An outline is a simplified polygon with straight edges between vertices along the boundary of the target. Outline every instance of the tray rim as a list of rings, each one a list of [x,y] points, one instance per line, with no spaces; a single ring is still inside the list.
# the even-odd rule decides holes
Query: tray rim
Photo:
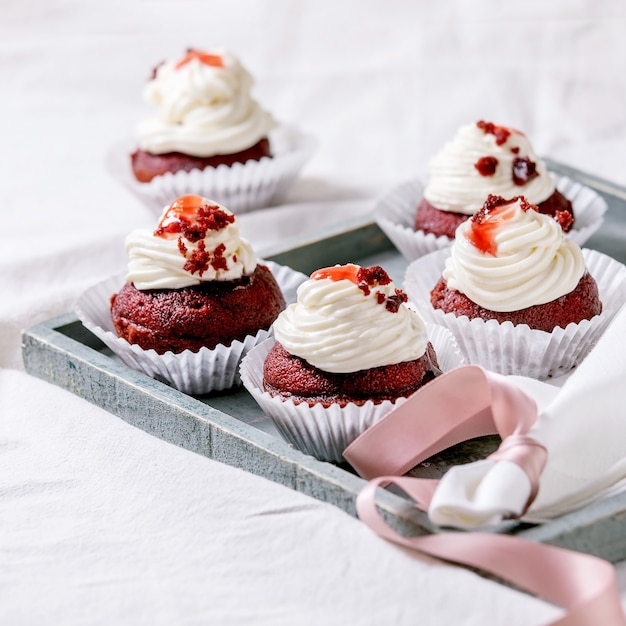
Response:
[[[205,403],[134,370],[89,345],[71,337],[60,330],[77,324],[99,344],[98,339],[82,326],[75,314],[67,313],[25,329],[22,334],[22,350],[25,368],[30,374],[57,385],[101,407],[133,425],[186,449],[264,477],[338,507],[351,516],[356,517],[355,500],[366,481],[342,468],[316,459],[297,450],[287,443]],[[494,532],[513,532],[520,537],[582,551],[614,561],[626,558],[626,545],[616,547],[611,541],[594,544],[589,539],[598,533],[610,536],[626,517],[626,492],[539,525],[529,526],[515,522],[504,524]],[[278,262],[309,247],[334,241],[340,249],[342,240],[348,235],[369,240],[376,252],[396,249],[370,216],[352,219],[312,234],[293,238],[264,252],[262,257]],[[110,402],[98,403],[87,383],[71,376],[78,370],[92,371],[111,383],[114,391],[127,387],[142,395],[152,409],[157,407],[174,412],[179,423],[175,433],[183,439],[176,440],[158,424]],[[425,513],[413,508],[410,500],[379,487],[377,500],[382,516],[398,531],[411,534],[457,532],[433,527]],[[595,176],[546,159],[549,169],[562,173],[626,203],[626,188]],[[245,447],[244,454],[233,454],[226,442]],[[282,468],[280,476],[272,471],[272,462]],[[48,362],[39,362],[42,351],[47,355]],[[65,369],[55,369],[53,365],[64,365]],[[253,452],[254,458],[246,456],[245,452]]]
[[[83,326],[74,313],[66,313],[25,329],[22,334],[22,345],[26,370],[30,374],[57,385],[93,403],[151,434],[191,451],[259,475],[316,498],[337,506],[354,517],[357,513],[354,508],[338,502],[331,492],[326,500],[320,492],[310,493],[308,478],[322,478],[330,488],[337,488],[353,502],[367,481],[337,466],[314,458],[301,452],[282,440],[219,410],[204,402],[130,368],[119,361],[63,333],[60,329],[77,324],[93,337],[94,343],[101,344],[100,340]],[[104,374],[116,385],[121,383],[140,390],[146,400],[153,399],[169,410],[175,405],[192,419],[203,423],[210,430],[197,439],[191,438],[185,441],[173,441],[170,436],[156,428],[150,429],[136,423],[132,414],[122,415],[96,402],[88,394],[89,389],[81,389],[71,377],[61,377],[46,364],[37,364],[37,354],[30,349],[38,344],[61,357],[69,357],[68,369],[75,372],[81,364]],[[281,481],[267,474],[263,467],[255,468],[245,463],[237,463],[238,459],[225,458],[222,450],[211,450],[211,438],[217,434],[240,440],[253,447],[256,453],[274,458],[292,468],[293,475]],[[383,516],[399,528],[422,534],[435,531],[424,512],[408,511],[405,499],[382,489],[378,499]]]

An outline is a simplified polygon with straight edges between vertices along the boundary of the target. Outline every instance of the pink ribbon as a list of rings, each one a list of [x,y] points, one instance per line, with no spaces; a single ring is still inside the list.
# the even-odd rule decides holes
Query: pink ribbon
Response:
[[[433,380],[357,438],[344,452],[344,456],[361,476],[370,480],[358,496],[356,506],[359,517],[382,537],[395,543],[437,558],[489,572],[526,590],[566,609],[566,614],[552,626],[626,626],[613,565],[599,558],[506,535],[471,533],[448,533],[406,538],[390,528],[380,515],[376,506],[376,488],[394,483],[415,501],[417,509],[427,510],[439,481],[402,476],[414,466],[438,452],[467,439],[488,434],[499,434],[503,443],[490,458],[497,461],[506,459],[519,465],[527,475],[532,486],[525,511],[535,498],[547,454],[546,448],[527,434],[537,418],[537,409],[533,400],[504,377],[471,365],[455,369]]]

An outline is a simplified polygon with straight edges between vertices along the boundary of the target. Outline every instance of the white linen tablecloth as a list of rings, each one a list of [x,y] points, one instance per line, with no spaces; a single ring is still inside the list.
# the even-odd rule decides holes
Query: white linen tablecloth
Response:
[[[626,10],[620,1],[503,4],[492,0],[440,3],[363,1],[321,2],[279,0],[214,2],[89,2],[77,0],[6,0],[0,4],[0,267],[4,294],[0,301],[0,624],[456,624],[540,624],[559,614],[559,609],[463,569],[415,557],[375,536],[365,525],[329,505],[163,442],[61,389],[25,374],[21,360],[20,329],[71,310],[82,289],[125,268],[124,237],[133,227],[153,225],[154,216],[110,174],[105,163],[115,145],[132,137],[134,124],[146,110],[140,91],[154,64],[190,46],[230,48],[256,77],[255,96],[280,120],[315,135],[320,145],[283,205],[241,216],[242,232],[262,252],[287,238],[372,212],[376,197],[407,178],[424,176],[429,156],[463,123],[481,118],[524,129],[540,153],[626,185],[626,77],[621,66],[626,54]],[[626,601],[626,565],[617,566]]]

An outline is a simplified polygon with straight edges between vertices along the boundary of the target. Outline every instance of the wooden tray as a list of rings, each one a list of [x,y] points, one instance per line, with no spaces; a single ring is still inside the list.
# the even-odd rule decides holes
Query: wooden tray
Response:
[[[322,462],[293,448],[282,439],[271,422],[243,388],[199,397],[187,395],[127,367],[70,313],[27,329],[23,334],[23,357],[26,370],[31,374],[61,387],[101,407],[149,433],[194,452],[264,477],[334,505],[355,516],[355,498],[365,483],[347,467]],[[335,263],[356,262],[364,265],[381,264],[397,283],[401,285],[407,263],[373,221],[366,219],[345,224],[340,228],[295,241],[263,256],[306,273]],[[517,534],[526,538],[593,554],[615,562],[626,558],[626,534],[623,530],[626,516],[626,493],[544,524],[535,526],[514,522],[503,524],[497,531]],[[548,169],[569,176],[597,190],[607,201],[609,206],[603,226],[586,244],[626,263],[626,188],[548,160]],[[393,527],[403,533],[420,534],[443,531],[432,526],[425,514],[414,509],[406,498],[386,490],[379,497],[382,513]],[[428,460],[413,471],[417,476],[439,476],[451,465],[483,458],[498,445],[496,438],[488,437],[464,443]]]

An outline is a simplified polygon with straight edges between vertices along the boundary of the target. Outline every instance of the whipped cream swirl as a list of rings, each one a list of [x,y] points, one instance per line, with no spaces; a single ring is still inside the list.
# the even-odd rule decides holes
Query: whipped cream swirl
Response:
[[[137,137],[140,148],[154,154],[177,152],[199,157],[206,157],[218,154],[233,154],[253,146],[275,126],[275,122],[269,113],[265,112],[251,96],[252,77],[234,56],[226,51],[219,50],[211,53],[191,51],[183,58],[175,61],[169,60],[157,67],[154,78],[149,81],[144,90],[144,98],[158,109],[155,115],[140,122],[137,127]]]
[[[139,290],[160,289],[176,289],[196,285],[208,281],[231,281],[253,273],[257,265],[257,257],[250,244],[239,236],[239,226],[232,213],[220,205],[199,196],[190,195],[181,197],[165,208],[157,230],[135,229],[126,238],[126,249],[129,259],[126,280],[133,283]]]
[[[573,291],[586,270],[584,258],[578,245],[564,235],[560,226],[553,218],[539,213],[521,199],[515,200],[484,213],[482,222],[475,221],[483,212],[464,222],[457,228],[454,243],[442,274],[448,287],[464,294],[475,303],[486,309],[501,312],[509,312],[547,303]]]
[[[312,278],[304,282],[298,289],[296,303],[290,305],[278,317],[274,324],[275,337],[288,352],[301,358],[321,370],[332,373],[348,373],[418,359],[425,353],[428,340],[424,323],[417,313],[398,301],[399,293],[385,273],[388,284],[373,283],[367,288],[348,278]],[[358,271],[358,266],[349,265],[336,268]],[[335,267],[312,274],[317,275],[332,272]],[[387,303],[396,303],[391,308]]]
[[[429,162],[429,180],[424,193],[425,200],[438,209],[471,215],[481,208],[489,193],[509,198],[522,195],[533,204],[541,203],[554,193],[555,185],[544,164],[535,153],[527,137],[519,131],[482,122],[461,126],[452,140],[445,145]],[[522,178],[515,175],[515,167],[522,168]],[[533,168],[532,175],[527,176],[524,168]]]

